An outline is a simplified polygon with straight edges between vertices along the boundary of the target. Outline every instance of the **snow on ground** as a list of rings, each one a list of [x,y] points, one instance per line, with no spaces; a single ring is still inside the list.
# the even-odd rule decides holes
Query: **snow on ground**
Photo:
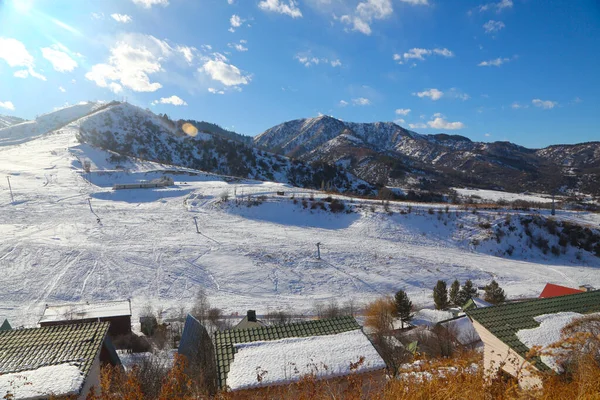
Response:
[[[78,367],[69,363],[42,367],[33,370],[4,374],[0,374],[0,396],[5,396],[10,393],[14,399],[34,399],[45,398],[51,395],[62,396],[77,395],[84,382],[83,375]]]
[[[415,305],[430,305],[432,289],[437,280],[471,279],[480,287],[495,278],[510,296],[537,296],[548,281],[574,286],[587,283],[600,288],[600,258],[585,254],[578,260],[570,253],[558,257],[532,252],[510,258],[499,257],[492,247],[470,245],[472,238],[480,234],[479,218],[504,219],[502,211],[481,211],[478,215],[451,205],[448,215],[437,204],[391,203],[392,216],[385,213],[380,201],[341,198],[353,212],[336,214],[311,208],[309,198],[323,199],[326,195],[277,183],[234,179],[155,163],[130,161],[116,165],[107,160],[110,154],[75,141],[75,128],[69,127],[22,144],[0,148],[0,319],[7,316],[13,326],[37,324],[46,304],[131,299],[134,321],[147,303],[164,308],[166,316],[182,307],[190,307],[200,286],[206,289],[212,306],[223,308],[228,313],[241,313],[253,308],[261,315],[271,311],[310,312],[316,302],[353,300],[360,304],[404,288]],[[114,184],[154,179],[164,175],[174,178],[175,186],[152,189],[111,190]],[[581,220],[592,213],[560,212],[558,216]],[[248,194],[255,199],[267,195],[263,204],[247,207]],[[5,176],[9,176],[15,198],[12,204]],[[82,170],[83,160],[91,160],[90,174]],[[321,259],[316,259],[316,243],[321,242]],[[224,192],[230,197],[227,203],[220,201]],[[411,206],[411,213],[400,214]],[[196,233],[195,219],[201,234]]]
[[[298,338],[291,338],[269,341],[262,341],[235,345],[236,352],[227,377],[227,386],[233,390],[237,390],[260,386],[276,384],[283,384],[298,380],[307,375],[313,375],[317,377],[332,377],[348,375],[355,372],[362,373],[385,368],[385,363],[361,329],[338,334]],[[353,362],[357,364],[352,367]]]
[[[539,346],[542,353],[547,353],[541,356],[542,361],[549,367],[560,373],[560,368],[555,358],[560,354],[560,349],[549,349],[548,347],[561,340],[561,332],[563,328],[574,320],[583,316],[582,314],[573,312],[560,312],[553,314],[545,314],[533,318],[541,325],[531,329],[524,329],[517,332],[518,339],[530,349],[535,346]]]
[[[513,193],[493,190],[476,189],[458,188],[453,188],[459,195],[466,197],[477,196],[484,200],[495,201],[503,200],[511,202],[517,200],[522,200],[531,202],[546,203],[551,203],[552,199],[551,196],[539,194]]]

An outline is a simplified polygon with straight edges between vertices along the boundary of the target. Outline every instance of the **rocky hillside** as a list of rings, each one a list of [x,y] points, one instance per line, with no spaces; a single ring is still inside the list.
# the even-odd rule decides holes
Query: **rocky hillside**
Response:
[[[374,190],[371,185],[357,178],[340,167],[322,162],[307,163],[269,152],[228,137],[222,132],[209,133],[207,128],[199,129],[192,123],[185,121],[173,121],[164,115],[160,116],[126,103],[115,103],[76,122],[79,127],[79,140],[114,153],[113,161],[133,157],[162,163],[182,166],[225,175],[286,183],[302,187],[319,188],[323,182],[340,191],[367,194]]]
[[[382,185],[442,189],[454,186],[469,186],[518,192],[532,190],[548,193],[557,190],[564,192],[579,192],[600,195],[600,141],[575,145],[558,145],[539,150],[530,149],[507,142],[482,143],[457,135],[438,134],[434,135],[421,135],[403,128],[393,123],[349,123],[325,115],[317,118],[303,119],[286,122],[269,129],[255,138],[255,144],[262,148],[309,162],[322,161],[343,166],[362,179]]]

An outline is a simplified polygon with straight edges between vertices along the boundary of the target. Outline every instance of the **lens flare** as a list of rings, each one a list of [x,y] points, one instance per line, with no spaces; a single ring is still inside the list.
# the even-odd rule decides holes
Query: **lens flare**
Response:
[[[188,135],[192,137],[195,137],[198,133],[198,129],[193,125],[189,123],[184,123],[182,127],[182,130]]]

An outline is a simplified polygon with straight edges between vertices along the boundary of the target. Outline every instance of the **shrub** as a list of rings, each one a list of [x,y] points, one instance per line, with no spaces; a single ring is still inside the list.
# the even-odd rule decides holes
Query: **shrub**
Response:
[[[337,199],[333,199],[330,203],[329,207],[330,207],[331,212],[335,213],[344,211],[345,207],[344,203],[340,201]]]
[[[558,256],[560,255],[560,248],[558,246],[554,245],[551,247],[551,251],[553,255]]]
[[[431,208],[428,209],[428,214],[433,215],[434,214],[434,210]]]

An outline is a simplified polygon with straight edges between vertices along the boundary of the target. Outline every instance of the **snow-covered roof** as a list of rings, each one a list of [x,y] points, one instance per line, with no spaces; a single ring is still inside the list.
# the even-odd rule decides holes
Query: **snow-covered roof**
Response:
[[[122,316],[131,316],[131,306],[129,300],[123,301],[112,301],[93,303],[77,303],[50,306],[48,304],[39,323],[66,321],[73,320],[81,320],[102,318]]]
[[[540,324],[538,327],[530,329],[524,329],[517,331],[516,335],[527,347],[532,348],[539,345],[542,353],[541,358],[546,365],[558,372],[561,372],[556,360],[556,356],[560,354],[560,349],[548,349],[549,346],[561,340],[562,329],[576,319],[584,316],[583,314],[572,312],[560,312],[558,313],[541,315],[533,318]]]
[[[49,395],[62,396],[77,395],[84,382],[84,377],[80,369],[75,365],[71,363],[65,363],[56,365],[41,367],[34,370],[25,371],[0,375],[0,396],[4,396],[10,393],[14,399],[24,400],[35,399],[46,399]]]
[[[272,341],[263,341],[235,344],[236,352],[227,377],[227,385],[232,390],[236,390],[278,384],[283,384],[298,380],[304,376],[312,374],[320,378],[342,376],[357,372],[361,373],[385,368],[385,363],[361,329],[331,335],[281,339]]]
[[[453,313],[449,311],[429,309],[420,309],[415,315],[411,321],[411,325],[422,325],[431,327],[435,326],[439,322],[453,318]]]
[[[447,329],[454,336],[457,341],[463,345],[469,345],[476,342],[480,341],[480,338],[475,329],[471,320],[465,315],[446,321],[444,321],[439,324]]]

